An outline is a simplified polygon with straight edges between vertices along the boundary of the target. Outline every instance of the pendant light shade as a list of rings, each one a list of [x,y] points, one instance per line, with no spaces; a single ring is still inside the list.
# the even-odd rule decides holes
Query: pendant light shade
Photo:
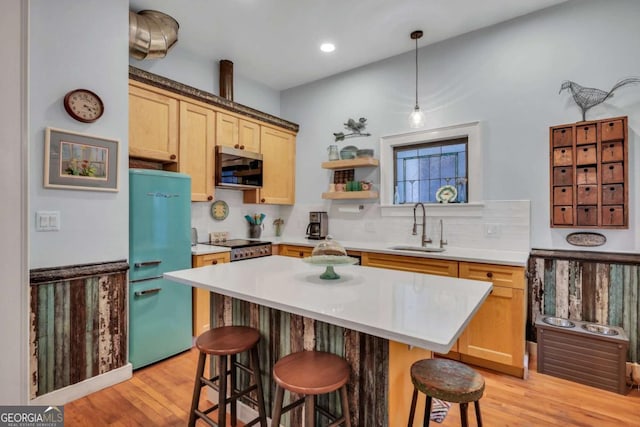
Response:
[[[415,105],[413,110],[409,116],[409,126],[412,128],[419,128],[424,127],[425,123],[425,115],[421,110],[418,101],[418,39],[423,36],[423,32],[418,30],[419,31],[413,31],[410,35],[411,39],[415,40]]]

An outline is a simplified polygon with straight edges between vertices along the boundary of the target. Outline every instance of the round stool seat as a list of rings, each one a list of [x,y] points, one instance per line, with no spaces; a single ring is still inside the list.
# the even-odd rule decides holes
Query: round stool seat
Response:
[[[465,403],[477,401],[482,397],[485,386],[484,378],[474,370],[462,363],[446,359],[426,359],[415,362],[411,367],[411,379],[416,389],[428,396],[449,402],[460,403]]]
[[[255,346],[260,338],[259,332],[253,328],[242,326],[226,326],[212,329],[201,334],[196,341],[196,346],[200,352],[206,353],[212,355],[231,355],[240,353],[248,350]]]
[[[296,393],[307,395],[313,395],[329,393],[339,389],[347,383],[350,375],[350,368],[345,359],[331,353],[315,351],[303,351],[290,354],[282,358],[274,365],[273,374],[275,382],[283,388]]]

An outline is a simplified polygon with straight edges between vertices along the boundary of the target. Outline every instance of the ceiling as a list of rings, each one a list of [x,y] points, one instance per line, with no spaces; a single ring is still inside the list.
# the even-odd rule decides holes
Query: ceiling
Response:
[[[191,0],[187,2],[172,0],[130,0],[130,10],[136,12],[146,9],[158,10],[171,16],[180,23],[177,46],[187,54],[217,63],[221,59],[233,60],[235,73],[278,90],[287,89],[412,50],[416,44],[409,36],[412,30],[424,30],[424,36],[418,41],[420,47],[501,22],[566,1],[562,0],[304,0]],[[336,44],[336,50],[329,54],[319,51],[319,45],[326,40]]]

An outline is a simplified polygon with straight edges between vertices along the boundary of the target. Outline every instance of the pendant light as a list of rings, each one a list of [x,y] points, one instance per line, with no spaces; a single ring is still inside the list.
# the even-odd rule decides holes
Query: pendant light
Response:
[[[415,78],[415,89],[416,93],[415,98],[415,105],[413,110],[409,116],[409,126],[412,128],[420,128],[424,126],[425,122],[425,115],[420,109],[418,102],[418,40],[423,36],[423,32],[419,30],[413,31],[410,35],[411,39],[415,40],[415,71],[416,69]]]

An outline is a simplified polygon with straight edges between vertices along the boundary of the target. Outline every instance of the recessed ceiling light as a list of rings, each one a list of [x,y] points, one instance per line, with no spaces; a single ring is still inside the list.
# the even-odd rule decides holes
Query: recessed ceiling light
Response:
[[[331,43],[324,43],[320,45],[320,50],[326,53],[329,53],[334,51],[335,49],[335,45]]]

